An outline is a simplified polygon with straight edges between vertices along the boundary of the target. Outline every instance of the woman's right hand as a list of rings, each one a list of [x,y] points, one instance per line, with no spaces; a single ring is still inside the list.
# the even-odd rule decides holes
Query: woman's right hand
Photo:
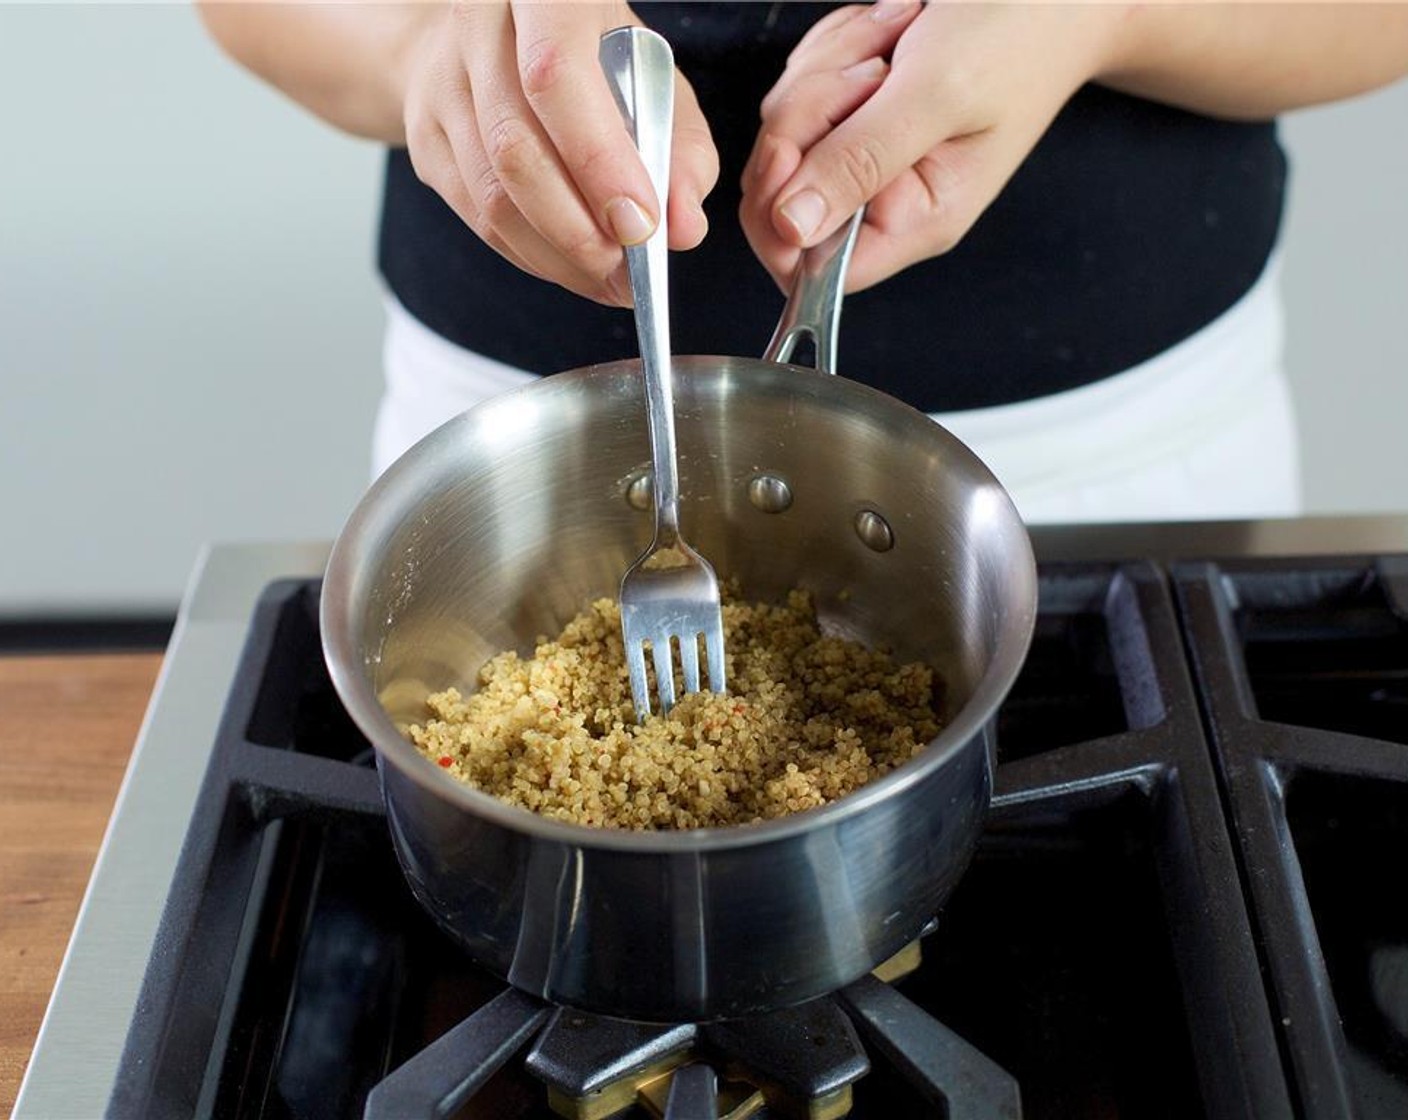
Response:
[[[622,246],[645,240],[656,226],[660,206],[597,60],[603,32],[639,21],[624,3],[547,3],[516,0],[467,0],[425,10],[415,30],[405,38],[394,77],[401,91],[407,149],[418,178],[435,190],[480,238],[519,268],[601,303],[629,306],[631,299]],[[672,250],[697,246],[708,228],[700,205],[718,177],[718,158],[706,123],[688,83],[677,73],[667,236]]]

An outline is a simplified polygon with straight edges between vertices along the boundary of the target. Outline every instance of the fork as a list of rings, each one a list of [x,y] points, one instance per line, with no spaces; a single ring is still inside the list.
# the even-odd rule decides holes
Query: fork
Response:
[[[619,588],[623,635],[634,709],[639,723],[652,712],[644,646],[650,645],[661,715],[675,704],[673,644],[677,642],[685,691],[696,692],[701,688],[698,639],[704,637],[710,691],[725,692],[724,644],[719,585],[712,566],[684,540],[680,527],[668,313],[666,212],[673,116],[674,65],[671,48],[661,36],[642,27],[622,27],[604,34],[598,55],[614,95],[654,186],[660,212],[657,228],[643,244],[625,247],[642,363],[653,471],[654,536],[649,546],[626,571]]]

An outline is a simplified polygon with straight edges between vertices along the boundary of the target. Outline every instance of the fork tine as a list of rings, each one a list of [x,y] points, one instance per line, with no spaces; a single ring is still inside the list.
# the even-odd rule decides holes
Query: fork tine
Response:
[[[724,641],[721,623],[709,626],[704,632],[710,684],[710,691],[721,694],[726,692],[724,650]]]
[[[698,651],[698,635],[691,632],[680,636],[679,642],[684,684],[686,693],[700,691],[700,671]]]
[[[650,695],[643,642],[633,640],[626,644],[626,657],[633,703],[638,721],[643,720],[651,711]]]
[[[670,635],[664,634],[651,640],[656,679],[656,689],[660,704],[661,715],[669,712],[675,702],[674,681]]]

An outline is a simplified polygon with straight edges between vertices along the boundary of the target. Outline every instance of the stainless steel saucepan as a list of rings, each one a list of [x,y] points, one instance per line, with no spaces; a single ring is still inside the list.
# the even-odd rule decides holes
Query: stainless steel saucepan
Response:
[[[375,748],[395,847],[415,895],[474,958],[526,992],[597,1013],[653,1021],[699,1021],[737,1016],[797,1003],[850,983],[907,944],[939,908],[968,864],[991,796],[994,715],[1025,659],[1035,615],[1037,578],[1029,538],[1008,495],[971,451],[927,416],[859,383],[778,361],[731,357],[676,357],[673,364],[686,535],[753,599],[775,599],[797,586],[812,591],[824,626],[930,664],[944,683],[945,728],[916,759],[833,805],[763,824],[682,832],[638,833],[570,825],[537,816],[458,783],[413,748],[399,729],[424,718],[426,694],[449,686],[470,687],[482,662],[505,649],[526,651],[597,597],[614,594],[623,571],[649,541],[648,448],[638,361],[617,362],[562,373],[478,405],[433,432],[399,459],[365,495],[336,541],[323,586],[321,623],[326,656],[338,694]],[[843,236],[805,262],[770,353],[781,356],[800,325],[816,335],[819,361],[828,362],[849,241]]]

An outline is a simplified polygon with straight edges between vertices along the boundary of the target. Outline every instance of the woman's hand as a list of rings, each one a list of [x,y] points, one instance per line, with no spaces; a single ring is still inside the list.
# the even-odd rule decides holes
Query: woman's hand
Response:
[[[784,75],[763,103],[760,134],[744,174],[740,218],[755,253],[781,286],[787,284],[801,250],[820,242],[865,204],[866,216],[849,269],[846,289],[859,291],[916,262],[949,251],[977,221],[1074,91],[1100,69],[1123,12],[1114,5],[971,5],[882,0],[876,5],[844,8],[819,22],[794,51]]]
[[[980,5],[881,0],[833,12],[806,36],[763,108],[762,130],[745,175],[742,220],[754,249],[780,283],[790,275],[801,247],[815,244],[867,202],[867,218],[847,282],[851,289],[867,286],[956,243],[990,203],[1071,93],[1088,79],[1200,113],[1261,120],[1283,110],[1351,96],[1398,79],[1408,70],[1408,4],[1078,4]],[[200,0],[200,14],[225,51],[314,113],[352,134],[409,146],[417,171],[490,245],[523,268],[602,302],[628,303],[620,244],[647,235],[659,208],[596,60],[600,33],[637,20],[624,3],[465,1],[449,8],[428,4],[229,3]],[[692,248],[706,232],[699,204],[717,178],[717,155],[691,90],[679,79],[669,208],[671,247]]]
[[[629,306],[631,297],[621,246],[646,240],[655,227],[661,207],[597,61],[599,41],[605,30],[640,22],[624,3],[548,3],[471,0],[425,11],[419,27],[404,39],[394,72],[404,109],[405,141],[414,169],[491,248],[522,269],[599,302]],[[707,227],[700,204],[717,179],[718,159],[707,125],[688,84],[677,73],[673,151],[668,211],[670,248],[687,250],[701,242]]]
[[[788,281],[801,248],[817,244],[866,203],[866,217],[849,270],[847,288],[856,291],[954,246],[981,216],[1072,94],[1088,81],[1192,111],[1229,119],[1265,120],[1284,111],[1352,96],[1400,79],[1408,72],[1408,4],[974,4],[881,0],[833,12],[806,35],[762,108],[762,130],[744,174],[741,219],[753,249],[780,285]]]

